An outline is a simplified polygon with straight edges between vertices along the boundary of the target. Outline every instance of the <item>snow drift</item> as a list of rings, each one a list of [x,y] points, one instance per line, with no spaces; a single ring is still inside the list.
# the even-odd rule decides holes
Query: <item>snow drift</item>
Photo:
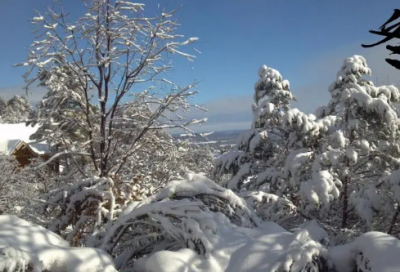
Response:
[[[116,267],[122,271],[155,272],[184,271],[188,272],[223,271],[243,272],[248,271],[283,271],[303,272],[325,268],[328,264],[324,257],[327,251],[318,241],[314,241],[306,228],[297,229],[293,235],[274,222],[262,222],[258,216],[250,209],[245,200],[230,190],[223,188],[201,175],[190,174],[183,180],[172,182],[158,193],[141,202],[135,202],[125,208],[114,223],[104,233],[100,247],[115,257]]]
[[[293,234],[283,229],[277,224],[270,222],[255,229],[251,229],[239,227],[230,224],[226,217],[221,214],[215,214],[214,220],[218,223],[216,233],[208,232],[206,235],[212,245],[212,250],[209,256],[203,256],[190,249],[181,249],[175,252],[163,250],[155,253],[149,257],[145,257],[138,260],[135,264],[135,271],[156,272],[171,272],[175,271],[198,272],[204,272],[208,271],[219,272],[279,272],[286,271],[297,272],[320,271],[334,271],[329,269],[330,262],[322,256],[327,256],[327,250],[319,243],[311,239],[307,230],[301,229]]]
[[[35,272],[45,271],[56,272],[115,272],[115,270],[112,259],[105,253],[99,249],[89,248],[79,248],[69,247],[68,243],[56,234],[40,226],[28,222],[12,215],[0,215],[0,271],[4,271],[8,272],[15,271],[26,271],[25,269],[29,267]]]

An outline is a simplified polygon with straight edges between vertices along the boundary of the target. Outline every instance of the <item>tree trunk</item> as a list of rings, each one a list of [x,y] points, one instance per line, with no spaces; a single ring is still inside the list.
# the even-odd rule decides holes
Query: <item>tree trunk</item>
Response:
[[[342,217],[341,228],[346,228],[347,224],[348,214],[348,188],[349,182],[350,176],[349,178],[349,173],[347,173],[343,183],[343,198]],[[346,167],[349,168],[350,163],[348,158],[346,158]]]
[[[397,209],[392,219],[388,232],[388,234],[391,234],[395,225],[397,221],[398,216],[400,212],[400,205],[398,205]]]

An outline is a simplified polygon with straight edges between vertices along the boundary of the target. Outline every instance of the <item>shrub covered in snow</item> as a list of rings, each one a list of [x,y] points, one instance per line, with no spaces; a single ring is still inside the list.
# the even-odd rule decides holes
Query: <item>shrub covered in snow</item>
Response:
[[[58,189],[52,190],[43,196],[42,214],[49,220],[48,225],[49,229],[63,236],[69,242],[73,245],[78,246],[83,245],[87,243],[87,239],[97,231],[103,229],[106,224],[111,224],[117,217],[122,208],[126,206],[129,201],[134,201],[136,196],[135,187],[130,184],[108,178],[102,178],[94,177],[79,181]]]
[[[4,154],[0,154],[0,214],[7,214],[11,213],[26,217],[32,210],[28,211],[23,209],[33,204],[34,204],[41,194],[45,192],[52,187],[56,186],[48,168],[36,169],[34,168],[39,160],[42,164],[42,160],[37,158],[31,160],[31,164],[23,168],[21,168],[15,157]]]
[[[290,228],[297,226],[300,219],[297,210],[297,206],[292,203],[291,201],[286,198],[277,196],[277,195],[260,191],[245,191],[239,194],[239,195],[245,199],[249,207],[253,209],[258,215],[262,220],[268,221],[272,221]]]
[[[235,225],[250,228],[258,225],[259,219],[247,206],[244,200],[231,191],[223,188],[201,175],[188,174],[186,179],[172,182],[158,193],[140,202],[133,202],[123,209],[117,220],[107,227],[104,233],[97,233],[98,240],[92,239],[93,244],[116,256],[118,266],[124,266],[132,260],[153,252],[165,249],[171,249],[190,248],[200,254],[209,255],[212,249],[210,242],[205,233],[216,233],[218,225],[215,218],[215,214],[219,214],[228,221]]]
[[[187,248],[176,250],[162,250],[141,258],[134,263],[133,271],[150,272],[171,272],[176,271],[199,272],[213,271],[222,272],[252,272],[256,271],[297,272],[385,272],[398,271],[400,263],[397,257],[400,246],[400,241],[392,236],[379,232],[368,232],[357,237],[354,241],[340,246],[326,247],[316,241],[327,242],[327,232],[319,226],[316,221],[310,221],[302,225],[291,233],[270,222],[264,224],[255,229],[248,229],[235,226],[229,223],[224,216],[214,217],[218,227],[216,232],[205,232],[205,236],[209,238],[213,249],[210,255],[204,256],[191,249]]]
[[[337,268],[338,271],[343,272],[351,272],[355,271],[360,272],[381,272],[398,271],[400,266],[399,258],[398,257],[400,253],[400,240],[399,240],[392,236],[381,232],[368,232],[359,236],[351,243],[330,248],[329,253],[331,259]]]
[[[176,271],[199,272],[213,271],[220,272],[251,272],[256,271],[283,272],[287,271],[298,272],[308,272],[319,271],[334,272],[335,270],[329,256],[327,249],[320,244],[311,239],[307,231],[301,230],[293,234],[283,230],[277,230],[277,228],[270,224],[264,228],[254,229],[252,230],[233,226],[222,217],[219,217],[219,220],[215,219],[218,227],[215,233],[205,233],[210,240],[213,249],[210,255],[206,256],[199,255],[194,251],[190,249],[181,249],[177,251],[170,251],[164,250],[142,258],[137,261],[134,266],[134,271],[155,272],[171,272]]]

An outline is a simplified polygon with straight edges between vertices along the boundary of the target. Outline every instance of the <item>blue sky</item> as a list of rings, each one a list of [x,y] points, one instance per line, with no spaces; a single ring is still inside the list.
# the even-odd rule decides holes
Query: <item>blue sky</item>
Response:
[[[178,60],[170,77],[182,85],[187,84],[194,80],[202,80],[197,89],[201,92],[196,99],[198,103],[203,103],[210,109],[209,122],[203,129],[217,130],[224,129],[247,128],[251,119],[251,106],[254,83],[257,79],[257,72],[260,65],[265,64],[279,70],[285,78],[291,82],[291,88],[298,100],[296,104],[301,110],[312,112],[318,106],[326,103],[329,98],[327,87],[335,78],[336,72],[345,58],[357,53],[366,57],[375,77],[379,75],[381,81],[388,79],[392,83],[398,84],[400,78],[396,71],[384,63],[387,53],[383,47],[371,49],[362,49],[359,44],[375,41],[379,38],[368,33],[368,29],[376,29],[390,16],[394,8],[400,8],[399,2],[394,0],[337,0],[333,1],[309,0],[250,0],[221,0],[217,1],[205,0],[153,0],[141,2],[146,4],[146,14],[155,14],[158,4],[172,8],[182,5],[177,15],[181,24],[180,32],[186,36],[195,36],[201,38],[195,47],[202,52],[194,63]],[[29,22],[34,9],[42,10],[51,0],[2,0],[0,11],[0,93],[7,97],[16,92],[21,92],[23,68],[13,68],[12,64],[23,60],[26,53],[26,47],[33,41],[32,26]],[[76,16],[82,13],[78,0],[64,0],[67,9]],[[32,94],[33,101],[43,93]]]

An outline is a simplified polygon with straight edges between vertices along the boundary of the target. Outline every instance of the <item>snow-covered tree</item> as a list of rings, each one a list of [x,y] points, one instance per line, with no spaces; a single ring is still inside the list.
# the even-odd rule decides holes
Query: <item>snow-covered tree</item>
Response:
[[[212,246],[206,235],[210,231],[216,232],[219,220],[227,220],[239,226],[248,227],[257,226],[259,218],[248,208],[243,200],[231,191],[223,188],[203,176],[190,174],[182,180],[174,181],[158,193],[140,202],[133,202],[123,210],[117,221],[106,229],[102,239],[94,242],[100,243],[100,247],[116,257],[117,267],[124,266],[146,254],[165,249],[191,248],[200,254],[208,256],[211,254]]]
[[[190,172],[202,174],[206,176],[211,176],[213,167],[214,151],[214,147],[207,145],[200,145],[193,141],[186,139],[188,140],[178,141],[176,143],[179,151],[179,155],[184,163],[181,165],[182,173],[186,173]]]
[[[40,39],[32,44],[31,54],[23,65],[30,68],[25,78],[28,86],[37,82],[48,90],[27,124],[38,125],[39,129],[31,138],[38,141],[47,140],[55,153],[49,160],[35,167],[40,169],[54,162],[61,163],[62,172],[51,178],[54,183],[40,199],[44,204],[39,217],[45,225],[63,236],[74,245],[84,246],[99,232],[116,221],[121,211],[128,203],[141,200],[160,190],[171,180],[181,178],[187,172],[208,161],[212,154],[194,151],[192,147],[186,148],[171,137],[167,129],[187,129],[188,125],[201,123],[206,120],[188,120],[182,116],[185,112],[200,107],[190,104],[188,99],[197,93],[193,90],[195,83],[182,87],[166,78],[166,74],[172,66],[172,60],[178,56],[191,60],[195,57],[182,51],[198,38],[183,39],[182,35],[176,34],[177,23],[172,19],[174,12],[162,11],[159,16],[147,17],[143,15],[144,5],[127,1],[101,0],[85,0],[87,11],[76,21],[72,22],[63,10],[48,9],[45,15],[38,14],[32,22],[39,26]],[[212,166],[208,164],[204,169]]]
[[[39,124],[47,127],[62,124],[57,127],[59,136],[66,130],[84,138],[70,142],[65,150],[54,155],[53,159],[65,156],[81,156],[89,158],[94,172],[103,177],[112,172],[118,174],[131,157],[135,156],[145,140],[148,132],[155,129],[180,127],[182,128],[194,122],[185,119],[178,113],[192,108],[186,99],[197,93],[191,90],[195,84],[181,87],[163,77],[171,67],[171,54],[193,60],[194,56],[186,53],[180,49],[194,43],[198,38],[182,39],[182,35],[176,34],[177,23],[172,19],[174,12],[163,11],[159,16],[147,17],[143,15],[144,5],[127,1],[101,0],[85,0],[86,12],[77,21],[71,21],[68,15],[61,9],[48,9],[46,14],[38,14],[32,21],[44,35],[31,45],[31,54],[23,64],[31,68],[25,76],[28,86],[37,81],[45,79],[45,84],[50,90],[49,96],[44,99],[47,114],[41,115],[46,119],[39,119]],[[137,100],[150,106],[151,114],[145,117],[146,121],[139,130],[130,134],[131,141],[117,159],[112,156],[119,140],[116,122],[120,119],[118,110],[131,93],[141,98]],[[76,116],[74,112],[67,111],[67,116],[61,116],[63,121],[53,120],[54,114],[65,108],[77,107]],[[137,116],[127,121],[134,123],[141,117]],[[98,110],[92,111],[91,104]]]
[[[393,181],[388,181],[387,175],[399,167],[399,125],[396,106],[399,102],[400,94],[395,86],[376,86],[362,77],[371,74],[364,57],[354,56],[345,60],[337,76],[337,80],[330,85],[331,99],[327,106],[319,108],[316,115],[302,113],[296,109],[290,109],[287,101],[277,99],[273,92],[263,101],[275,101],[276,104],[264,102],[253,107],[255,115],[253,129],[245,132],[239,138],[235,149],[220,156],[215,162],[215,176],[231,173],[223,184],[237,191],[245,191],[240,193],[263,218],[281,223],[288,227],[292,227],[305,219],[317,219],[328,228],[336,233],[354,224],[359,225],[353,230],[364,231],[368,229],[387,230],[398,215],[396,211],[397,201],[393,196],[395,189]],[[281,82],[269,76],[264,82]],[[293,214],[288,222],[283,214]],[[280,97],[287,98],[288,94],[284,91]],[[271,71],[265,75],[275,75]]]
[[[70,171],[78,171],[85,176],[85,171],[89,172],[86,166],[90,164],[90,158],[80,153],[76,155],[70,150],[90,140],[90,131],[87,125],[87,121],[93,124],[94,130],[97,126],[95,117],[99,110],[92,102],[84,99],[84,92],[80,87],[79,82],[71,70],[67,66],[51,68],[51,72],[43,71],[40,78],[40,84],[49,90],[37,105],[35,111],[29,116],[28,125],[38,125],[38,129],[31,137],[30,139],[40,141],[45,140],[52,148],[52,152],[58,154],[64,151],[66,155],[57,158],[58,163],[65,170],[62,172],[70,174]],[[89,146],[80,146],[80,151],[90,153]]]
[[[362,231],[369,229],[387,230],[391,220],[395,215],[396,204],[392,196],[392,191],[383,185],[388,184],[382,181],[393,169],[399,169],[398,159],[400,155],[398,144],[399,139],[398,120],[396,109],[400,94],[397,88],[393,86],[376,86],[361,77],[372,74],[364,58],[360,56],[355,56],[346,59],[338,74],[337,79],[329,88],[332,98],[328,105],[318,109],[317,114],[320,118],[318,122],[330,120],[334,122],[325,123],[326,136],[320,139],[317,146],[313,150],[307,149],[294,151],[293,155],[287,158],[286,168],[291,180],[297,182],[299,191],[300,200],[299,207],[303,214],[320,220],[330,228],[340,231],[351,226],[353,230]]]
[[[5,98],[1,97],[0,98],[0,117],[3,119],[7,111],[7,100]]]
[[[256,83],[254,89],[254,103],[252,106],[254,117],[252,128],[244,132],[238,139],[235,149],[222,155],[217,160],[215,164],[215,176],[217,177],[228,173],[230,176],[226,187],[236,190],[240,190],[245,183],[252,185],[258,183],[257,178],[262,169],[273,167],[273,161],[277,161],[277,156],[283,149],[285,134],[281,129],[282,117],[290,107],[290,101],[295,99],[289,89],[289,82],[283,79],[280,73],[276,70],[263,65],[259,71],[259,79]]]
[[[2,174],[0,178],[0,214],[9,213],[13,208],[19,201],[16,199],[15,194],[19,194],[18,190],[10,189],[19,181],[15,174],[18,170],[18,163],[15,158],[2,154],[0,156],[0,168]]]
[[[39,197],[39,196],[50,189],[55,186],[51,170],[47,168],[37,169],[34,167],[44,161],[41,159],[32,159],[31,164],[23,168],[22,169],[15,157],[2,154],[0,156],[0,170],[2,174],[0,177],[0,214],[17,214],[23,217],[29,217],[28,213],[33,211],[31,210],[26,212],[21,209],[36,203],[35,202]]]
[[[290,102],[295,99],[289,90],[289,82],[283,79],[279,72],[264,65],[259,72],[260,79],[255,85],[255,91],[253,108],[254,120],[251,129],[246,131],[238,138],[235,149],[222,155],[216,160],[214,174],[220,177],[227,173],[231,174],[227,182],[228,187],[237,190],[259,190],[283,196],[288,196],[290,191],[298,191],[297,184],[288,181],[290,173],[286,167],[287,158],[295,156],[300,150],[310,152],[317,148],[319,141],[327,132],[334,122],[336,118],[330,117],[319,120],[313,115],[308,115],[296,109],[290,109]]]
[[[16,119],[15,122],[21,122],[21,120],[23,120],[27,118],[32,109],[32,107],[28,100],[25,96],[14,95],[7,103],[9,113],[12,113],[16,115]]]
[[[331,113],[337,114],[336,130],[321,142],[322,146],[321,153],[316,156],[313,163],[313,173],[326,173],[333,182],[329,187],[325,185],[318,190],[315,183],[306,183],[304,190],[309,192],[306,197],[312,204],[332,202],[332,197],[327,198],[330,190],[336,191],[332,196],[337,197],[337,191],[340,191],[341,229],[349,226],[350,217],[357,223],[356,213],[371,227],[374,214],[381,209],[381,203],[388,209],[392,205],[386,196],[383,204],[378,195],[380,188],[380,178],[386,176],[388,171],[399,168],[398,159],[400,155],[398,143],[399,137],[399,122],[395,106],[400,97],[399,90],[393,86],[374,86],[373,83],[362,79],[362,75],[367,75],[371,73],[364,58],[359,56],[354,56],[345,60],[341,69],[338,73],[337,79],[330,87],[332,98],[327,107],[319,109],[322,114]]]
[[[280,73],[276,70],[264,65],[258,71],[259,78],[254,87],[254,103],[252,106],[254,117],[252,128],[267,128],[276,126],[280,121],[279,116],[285,111],[289,110],[291,101],[296,100],[290,90],[289,81],[283,79]]]
[[[32,111],[32,107],[28,100],[25,96],[14,95],[12,98],[7,101],[3,98],[0,98],[0,121],[3,123],[18,123],[25,122],[29,115]]]

